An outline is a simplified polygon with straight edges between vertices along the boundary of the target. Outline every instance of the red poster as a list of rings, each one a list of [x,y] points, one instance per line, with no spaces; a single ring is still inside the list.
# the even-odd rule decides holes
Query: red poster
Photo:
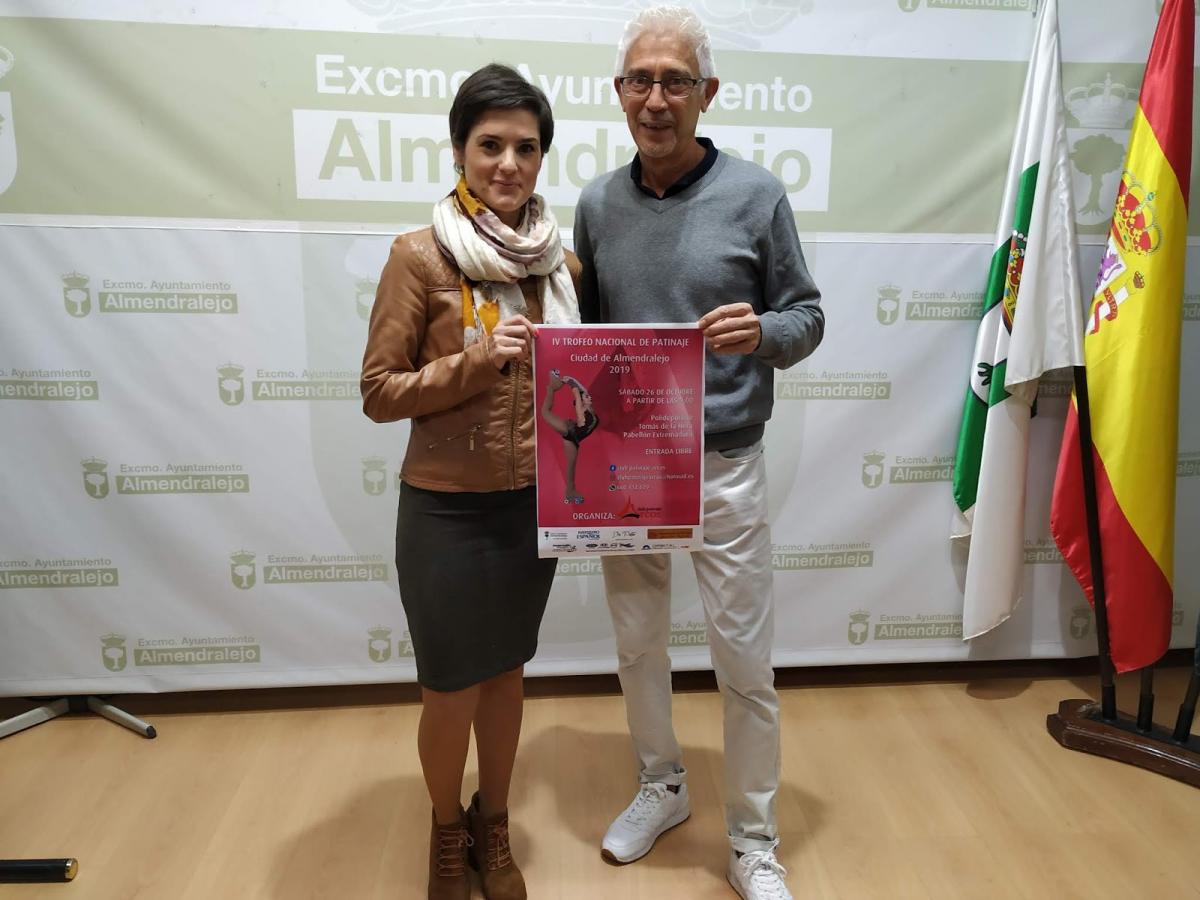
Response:
[[[539,326],[534,355],[539,555],[545,557],[584,553],[638,553],[702,548],[704,345],[700,330],[691,325],[618,326]]]

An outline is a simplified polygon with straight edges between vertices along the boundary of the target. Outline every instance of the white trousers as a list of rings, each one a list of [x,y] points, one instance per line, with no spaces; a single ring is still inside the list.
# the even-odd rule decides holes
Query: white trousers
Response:
[[[704,513],[704,550],[691,553],[706,618],[711,659],[724,703],[724,776],[726,823],[733,848],[744,853],[773,845],[777,837],[775,800],[780,774],[779,706],[771,663],[774,624],[770,533],[767,521],[766,469],[761,442],[733,451],[712,451],[705,454]],[[670,591],[671,558],[667,553],[602,558],[608,604],[616,633],[620,679],[641,782],[683,783],[686,773],[671,721],[671,668],[667,650],[671,626]]]

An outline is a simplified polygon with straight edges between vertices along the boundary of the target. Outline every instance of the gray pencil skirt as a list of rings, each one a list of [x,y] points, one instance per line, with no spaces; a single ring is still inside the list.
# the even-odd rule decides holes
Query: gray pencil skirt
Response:
[[[539,629],[556,569],[556,559],[538,559],[536,545],[536,488],[481,493],[429,491],[401,483],[396,536],[396,560],[400,592],[416,660],[418,682],[426,688],[443,692],[462,690],[523,665],[535,655]]]

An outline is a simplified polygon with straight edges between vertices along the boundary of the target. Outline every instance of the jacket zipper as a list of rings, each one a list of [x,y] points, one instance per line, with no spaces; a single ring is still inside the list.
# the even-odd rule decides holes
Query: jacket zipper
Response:
[[[510,417],[510,489],[516,489],[516,445],[515,438],[518,398],[518,394],[520,383],[520,374],[523,363],[518,363],[512,373],[513,384],[511,394]]]
[[[427,449],[435,449],[441,444],[461,439],[465,436],[468,440],[468,451],[474,451],[475,447],[475,435],[483,426],[479,424],[474,424],[468,431],[442,438],[436,441],[427,444]]]

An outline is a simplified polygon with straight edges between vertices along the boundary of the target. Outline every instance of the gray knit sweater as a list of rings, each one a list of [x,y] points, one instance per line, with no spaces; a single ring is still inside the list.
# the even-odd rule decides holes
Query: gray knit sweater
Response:
[[[821,340],[825,324],[818,291],[808,271],[784,188],[776,178],[759,166],[721,153],[712,168],[697,182],[661,201],[635,187],[627,165],[597,178],[583,192],[575,213],[574,248],[583,265],[581,312],[584,323],[694,322],[718,305],[742,301],[751,303],[761,321],[762,342],[754,354],[706,355],[705,429],[707,450],[731,449],[759,439],[773,406],[773,369],[786,369],[811,354]]]

